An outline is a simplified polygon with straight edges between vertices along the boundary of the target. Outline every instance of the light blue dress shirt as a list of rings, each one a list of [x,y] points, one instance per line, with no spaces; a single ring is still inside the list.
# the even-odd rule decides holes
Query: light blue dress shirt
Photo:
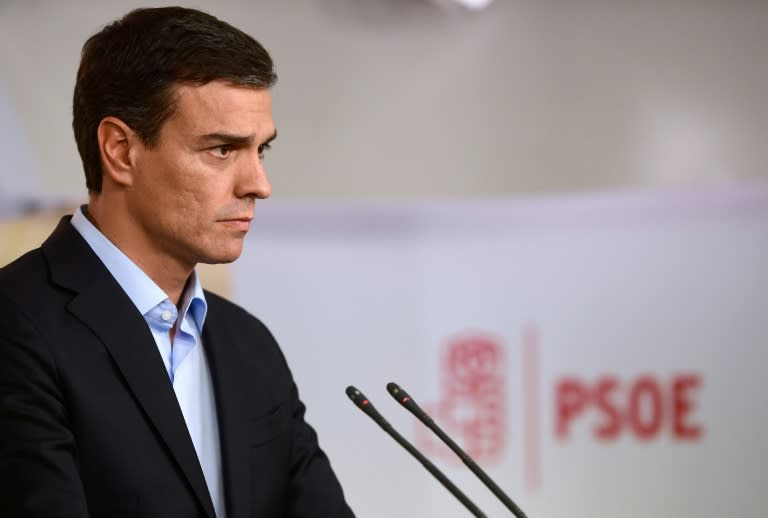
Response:
[[[85,206],[80,210],[75,211],[71,223],[90,246],[144,317],[153,336],[167,371],[200,463],[216,513],[217,518],[225,518],[225,507],[217,413],[209,367],[202,343],[202,332],[208,306],[196,270],[192,275],[182,295],[179,306],[181,311],[170,301],[166,293],[90,222],[84,214]],[[171,342],[170,331],[177,321],[181,321]]]

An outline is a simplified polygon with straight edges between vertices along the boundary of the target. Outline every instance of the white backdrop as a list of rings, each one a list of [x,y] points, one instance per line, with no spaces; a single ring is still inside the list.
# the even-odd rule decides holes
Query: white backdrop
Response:
[[[647,186],[696,186],[742,178],[765,177],[768,158],[768,62],[768,2],[761,0],[499,0],[482,12],[443,11],[423,0],[176,0],[182,5],[202,8],[248,32],[265,45],[275,59],[279,81],[274,92],[274,114],[280,137],[267,158],[275,195],[285,199],[416,200],[426,197],[471,197]],[[167,5],[169,0],[0,0],[0,79],[17,121],[1,137],[11,142],[23,135],[46,193],[72,198],[84,195],[83,171],[72,136],[72,92],[83,42],[104,25],[137,7]],[[0,175],[17,161],[13,152],[0,155]],[[6,176],[15,182],[28,169]]]
[[[768,183],[755,183],[715,191],[605,194],[534,201],[441,202],[432,204],[370,207],[263,203],[244,255],[234,266],[234,298],[267,323],[284,348],[316,428],[356,512],[362,517],[423,516],[469,516],[447,492],[373,423],[347,401],[343,391],[348,384],[356,384],[406,437],[427,447],[415,419],[393,401],[383,388],[388,381],[400,382],[420,403],[455,402],[453,420],[467,423],[488,400],[481,393],[461,402],[459,374],[481,379],[502,392],[490,404],[490,420],[475,423],[478,434],[502,431],[497,453],[477,459],[530,517],[765,517],[768,497],[764,488],[768,427],[762,374],[768,360]],[[490,517],[508,513],[461,464],[439,454],[432,458]],[[441,359],[450,351],[467,354],[450,371]],[[490,351],[471,347],[482,337],[491,341]],[[558,396],[557,387],[569,380],[573,391]],[[465,445],[468,431],[451,429]],[[558,415],[568,433],[558,436]],[[470,341],[468,350],[455,345],[462,340]]]

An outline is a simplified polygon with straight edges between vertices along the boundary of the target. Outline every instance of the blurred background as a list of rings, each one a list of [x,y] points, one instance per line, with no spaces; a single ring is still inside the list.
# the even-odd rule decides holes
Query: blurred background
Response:
[[[358,516],[466,516],[466,511],[372,423],[344,400],[343,389],[351,382],[366,392],[388,419],[425,450],[492,517],[506,514],[502,507],[384,393],[387,381],[398,381],[434,411],[436,417],[530,516],[670,517],[766,516],[768,499],[763,487],[768,434],[763,375],[768,359],[768,81],[768,3],[762,0],[503,0],[460,3],[450,0],[222,0],[180,3],[205,10],[254,35],[275,58],[279,79],[274,91],[274,116],[280,135],[266,159],[275,194],[257,207],[257,220],[244,256],[232,266],[203,267],[206,287],[228,295],[267,322],[284,348],[314,423]],[[87,37],[134,8],[164,4],[123,0],[0,0],[0,265],[41,244],[60,216],[88,199],[71,128],[71,98],[80,50]]]

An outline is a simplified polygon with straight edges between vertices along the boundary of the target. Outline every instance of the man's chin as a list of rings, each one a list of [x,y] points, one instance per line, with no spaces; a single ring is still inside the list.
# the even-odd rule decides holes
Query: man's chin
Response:
[[[224,251],[219,251],[216,253],[209,254],[201,258],[198,262],[206,264],[225,264],[232,263],[240,257],[242,253],[242,246]]]
[[[239,258],[240,254],[229,256],[219,256],[206,258],[198,262],[205,264],[228,264],[233,262]]]

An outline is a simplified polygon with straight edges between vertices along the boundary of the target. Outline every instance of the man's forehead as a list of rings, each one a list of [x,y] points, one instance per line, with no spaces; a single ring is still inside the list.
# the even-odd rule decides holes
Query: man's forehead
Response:
[[[220,131],[241,134],[274,134],[271,107],[271,94],[269,89],[235,85],[221,81],[215,81],[201,85],[182,84],[177,86],[175,92],[175,110],[169,122],[174,119],[176,123],[186,127],[191,132],[205,134]]]
[[[174,87],[176,94],[204,98],[213,95],[220,95],[224,93],[228,93],[232,95],[259,94],[270,97],[270,90],[269,88],[238,84],[222,80],[214,80],[203,84],[187,83],[177,83]]]

